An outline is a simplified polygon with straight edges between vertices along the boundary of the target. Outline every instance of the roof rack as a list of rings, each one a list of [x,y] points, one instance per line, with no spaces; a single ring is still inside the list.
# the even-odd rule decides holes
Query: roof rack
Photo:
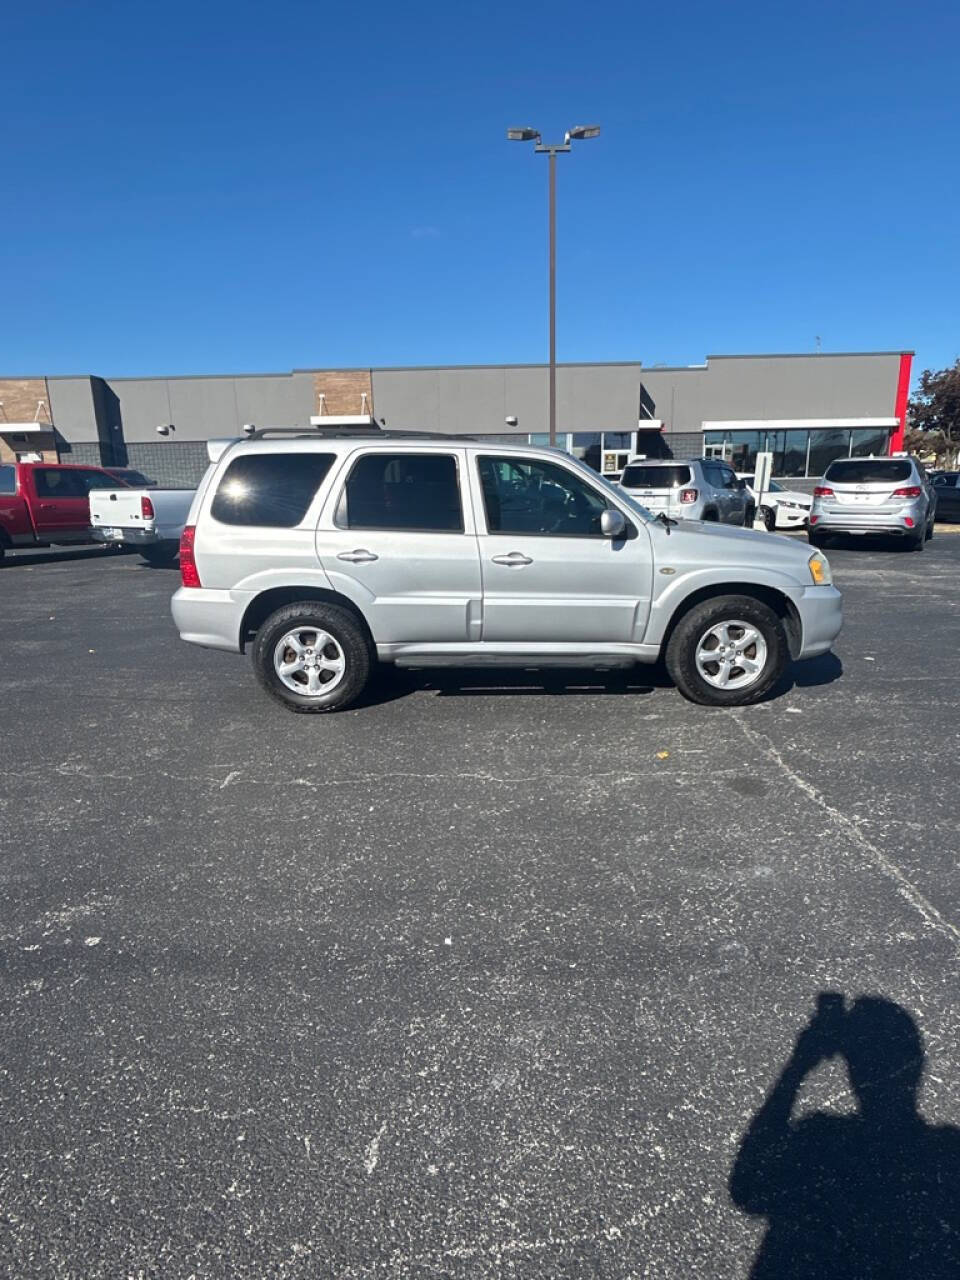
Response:
[[[375,424],[371,426],[356,426],[348,425],[312,426],[308,429],[301,427],[273,427],[259,428],[239,438],[253,440],[280,435],[295,438],[367,438],[373,437],[379,440],[410,439],[441,440],[451,442],[473,438],[464,435],[410,430],[387,430]]]

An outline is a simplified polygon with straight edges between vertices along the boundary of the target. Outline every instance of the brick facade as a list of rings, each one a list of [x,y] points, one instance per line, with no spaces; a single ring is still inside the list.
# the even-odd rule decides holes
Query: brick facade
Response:
[[[319,415],[321,411],[326,414],[357,415],[364,413],[374,414],[372,377],[371,370],[333,370],[329,371],[314,371],[313,376],[315,407],[314,412]],[[362,398],[366,394],[366,403]]]
[[[0,462],[14,461],[18,453],[30,451],[40,451],[45,461],[57,461],[56,445],[52,434],[36,439],[12,440],[10,432],[4,432],[4,423],[15,423],[52,422],[47,384],[44,378],[33,379],[0,379]]]

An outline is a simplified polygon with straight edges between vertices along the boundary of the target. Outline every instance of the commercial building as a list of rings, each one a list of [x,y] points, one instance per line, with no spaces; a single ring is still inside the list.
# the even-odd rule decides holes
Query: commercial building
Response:
[[[240,434],[244,426],[308,426],[312,418],[326,414],[372,414],[389,428],[546,442],[548,373],[545,364],[414,368],[311,369],[278,374],[124,378],[91,375],[0,378],[0,459],[37,456],[68,461],[132,466],[163,483],[195,484],[205,468],[207,439]],[[637,451],[651,456],[723,455],[745,471],[759,449],[773,450],[775,474],[788,477],[818,476],[836,456],[882,454],[902,447],[912,352],[710,357],[702,365],[671,367],[627,363],[565,364],[557,368],[559,444],[600,469],[612,470],[625,453]]]

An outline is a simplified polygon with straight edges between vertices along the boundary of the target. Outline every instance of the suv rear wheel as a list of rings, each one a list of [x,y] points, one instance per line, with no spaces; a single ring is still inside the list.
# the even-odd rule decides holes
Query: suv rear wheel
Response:
[[[691,701],[704,705],[727,706],[746,705],[760,700],[780,678],[789,660],[789,649],[781,621],[769,606],[754,597],[731,595],[708,600],[696,606],[680,620],[670,638],[665,655],[667,671],[681,693]]]
[[[258,630],[252,650],[253,663],[258,680],[265,690],[290,709],[297,712],[330,712],[343,709],[357,699],[368,682],[371,664],[370,651],[364,631],[347,609],[310,600],[283,607],[269,616]]]

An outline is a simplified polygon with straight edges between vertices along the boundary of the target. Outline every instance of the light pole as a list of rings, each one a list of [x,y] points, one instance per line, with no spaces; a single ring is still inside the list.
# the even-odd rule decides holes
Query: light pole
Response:
[[[584,140],[597,137],[601,131],[599,125],[576,126],[567,131],[562,144],[544,144],[539,131],[530,127],[512,127],[507,130],[507,139],[514,141],[536,141],[535,152],[549,155],[549,442],[552,447],[556,445],[556,157],[558,153],[571,151],[571,140]]]

